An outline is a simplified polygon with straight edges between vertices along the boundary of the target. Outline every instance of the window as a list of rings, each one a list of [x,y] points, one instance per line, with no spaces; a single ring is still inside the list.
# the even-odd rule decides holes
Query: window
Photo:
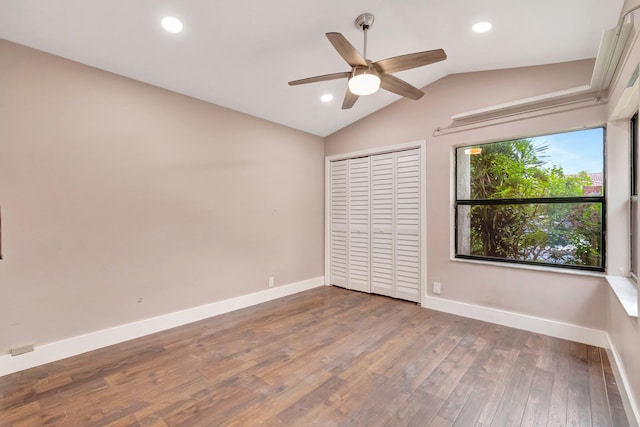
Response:
[[[638,269],[638,255],[637,251],[638,245],[637,225],[638,209],[638,191],[637,187],[638,171],[638,112],[632,118],[630,122],[630,146],[631,167],[630,180],[631,180],[630,211],[630,274],[633,280],[637,283]]]
[[[604,200],[604,127],[515,140],[462,147],[456,149],[456,226],[455,253],[457,258],[474,259],[603,271],[605,265],[604,242],[605,207]]]

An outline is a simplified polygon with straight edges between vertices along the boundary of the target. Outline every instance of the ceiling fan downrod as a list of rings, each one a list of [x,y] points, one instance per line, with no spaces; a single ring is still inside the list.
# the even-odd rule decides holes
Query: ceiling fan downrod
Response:
[[[372,26],[374,22],[374,15],[370,13],[363,13],[356,18],[355,23],[356,27],[364,32],[364,45],[363,56],[366,61],[367,58],[367,32]]]

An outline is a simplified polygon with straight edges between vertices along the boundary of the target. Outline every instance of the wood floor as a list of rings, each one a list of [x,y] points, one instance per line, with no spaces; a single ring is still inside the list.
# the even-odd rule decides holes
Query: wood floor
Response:
[[[412,303],[330,287],[324,287],[0,378],[0,426],[376,426],[628,426],[605,350],[594,347],[424,309]]]

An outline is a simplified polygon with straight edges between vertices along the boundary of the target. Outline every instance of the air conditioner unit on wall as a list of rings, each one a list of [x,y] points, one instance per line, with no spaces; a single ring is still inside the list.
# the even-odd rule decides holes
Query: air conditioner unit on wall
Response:
[[[616,27],[603,33],[598,51],[590,85],[591,89],[595,91],[600,91],[608,89],[610,85],[625,47],[633,26],[630,22],[619,27]]]
[[[632,74],[627,85],[623,91],[616,105],[611,114],[610,120],[614,120],[627,119],[632,116],[635,111],[637,111],[640,100],[639,82],[638,77],[640,67],[636,66],[635,70]]]

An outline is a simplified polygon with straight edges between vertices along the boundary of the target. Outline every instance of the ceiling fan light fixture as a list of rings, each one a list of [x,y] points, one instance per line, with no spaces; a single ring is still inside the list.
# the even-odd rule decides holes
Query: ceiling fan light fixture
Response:
[[[447,59],[447,56],[443,49],[437,49],[392,57],[373,62],[367,58],[367,34],[373,24],[374,18],[369,12],[356,17],[355,26],[363,31],[364,37],[364,47],[362,55],[341,33],[335,32],[324,33],[338,53],[351,68],[350,71],[322,75],[288,82],[289,86],[346,78],[348,79],[348,87],[342,105],[342,110],[351,109],[359,97],[375,93],[381,88],[400,96],[414,100],[419,100],[425,93],[409,83],[394,76],[393,73],[420,67]]]
[[[349,79],[348,84],[349,89],[353,94],[361,96],[369,95],[377,92],[380,87],[381,79],[377,74],[370,72],[366,72],[369,70],[365,70],[361,72],[357,72]]]

